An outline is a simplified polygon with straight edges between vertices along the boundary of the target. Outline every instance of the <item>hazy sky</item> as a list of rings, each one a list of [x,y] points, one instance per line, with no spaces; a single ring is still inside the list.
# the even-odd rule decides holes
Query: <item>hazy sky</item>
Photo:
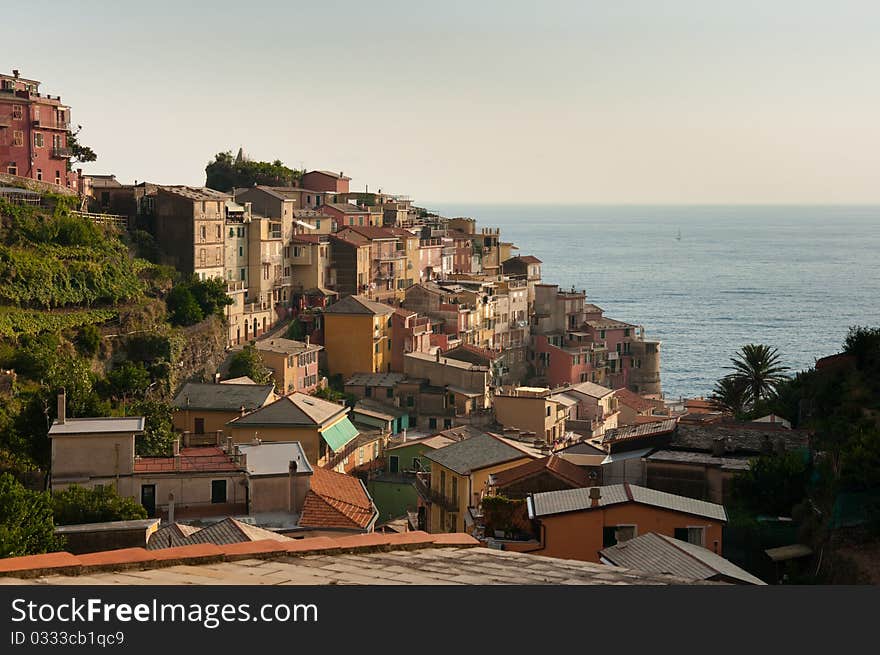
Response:
[[[341,170],[353,178],[353,190],[380,188],[428,202],[755,203],[880,203],[880,2],[843,0],[628,0],[516,1],[270,1],[33,2],[5,6],[0,66],[43,81],[42,91],[61,95],[100,159],[87,172],[115,173],[121,181],[203,184],[205,163],[218,151],[243,147],[253,158],[281,159],[290,166]]]

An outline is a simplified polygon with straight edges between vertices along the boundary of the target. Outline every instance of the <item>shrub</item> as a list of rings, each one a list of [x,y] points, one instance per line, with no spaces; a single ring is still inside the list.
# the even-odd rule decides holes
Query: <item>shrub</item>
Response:
[[[120,496],[112,487],[103,487],[87,488],[74,485],[52,495],[52,503],[55,525],[67,525],[113,521],[143,519],[147,518],[147,511],[131,498]]]

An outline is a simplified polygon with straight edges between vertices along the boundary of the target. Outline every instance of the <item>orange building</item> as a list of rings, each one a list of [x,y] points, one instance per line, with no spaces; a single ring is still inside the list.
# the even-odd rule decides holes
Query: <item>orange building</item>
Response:
[[[650,532],[664,535],[704,547],[720,555],[722,551],[722,529],[728,518],[724,506],[628,484],[537,493],[527,498],[528,517],[537,522],[537,548],[534,543],[505,543],[505,549],[531,552],[539,555],[592,562],[600,562],[600,550]]]

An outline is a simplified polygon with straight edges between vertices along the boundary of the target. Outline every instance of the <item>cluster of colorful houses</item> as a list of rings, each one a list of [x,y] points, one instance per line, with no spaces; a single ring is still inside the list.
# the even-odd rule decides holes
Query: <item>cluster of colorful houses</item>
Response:
[[[113,175],[76,175],[76,188],[90,212],[122,217],[128,225],[151,232],[166,262],[185,274],[224,280],[231,300],[226,317],[229,354],[252,343],[274,375],[270,385],[243,378],[186,383],[175,393],[173,423],[179,437],[167,457],[137,457],[134,443],[144,432],[144,418],[68,418],[62,395],[51,431],[53,491],[70,485],[107,486],[136,499],[157,519],[134,528],[135,542],[153,549],[215,539],[253,541],[272,535],[294,538],[383,531],[466,532],[490,548],[616,565],[660,573],[700,570],[700,579],[755,583],[761,582],[724,559],[723,531],[731,478],[759,453],[807,448],[807,435],[774,422],[739,423],[699,403],[674,408],[662,400],[659,341],[648,339],[642,326],[610,318],[581,291],[543,282],[540,259],[522,254],[494,228],[479,228],[472,218],[447,218],[416,206],[407,195],[350,191],[350,179],[341,172],[306,171],[295,187],[247,187],[224,193],[206,188],[118,182]],[[12,126],[0,92],[0,156],[10,160],[6,173],[38,179],[34,167],[12,162],[7,134]],[[107,526],[64,530],[73,542],[95,551],[95,535],[132,534],[128,523],[115,531]],[[30,113],[40,104],[17,75],[0,77],[12,107],[29,99]],[[352,402],[333,402],[313,394],[335,379]],[[293,320],[300,323],[301,341],[280,337]],[[72,188],[71,177],[54,181]]]

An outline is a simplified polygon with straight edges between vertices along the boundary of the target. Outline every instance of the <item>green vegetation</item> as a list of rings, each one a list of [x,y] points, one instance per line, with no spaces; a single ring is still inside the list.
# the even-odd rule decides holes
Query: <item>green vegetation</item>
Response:
[[[59,550],[63,544],[54,534],[52,502],[48,493],[28,490],[9,473],[2,473],[0,477],[0,557],[10,557],[37,554]]]
[[[75,131],[71,130],[67,130],[67,146],[72,156],[67,161],[67,170],[71,170],[71,165],[75,163],[92,162],[97,160],[97,155],[92,148],[79,143],[79,134],[83,126],[78,125]]]
[[[51,312],[11,307],[0,307],[0,338],[8,338],[15,339],[21,336],[31,336],[46,332],[55,333],[80,326],[93,327],[109,321],[117,316],[117,312],[112,309],[95,309],[56,311]]]
[[[269,384],[272,380],[272,371],[265,366],[262,356],[258,350],[252,345],[246,345],[242,350],[234,355],[230,363],[229,376],[231,378],[246,376],[250,378],[255,382],[259,384]]]
[[[816,552],[828,552],[818,578],[810,580],[839,579],[840,563],[836,561],[835,546],[848,540],[870,538],[880,516],[876,504],[853,500],[880,498],[880,328],[852,327],[846,337],[841,354],[827,361],[820,367],[802,371],[789,378],[783,377],[776,351],[763,346],[744,352],[736,372],[728,377],[742,385],[734,390],[723,380],[716,386],[715,403],[734,412],[739,419],[749,420],[772,413],[788,419],[795,428],[811,430],[811,456],[797,452],[761,456],[752,462],[751,469],[734,478],[732,514],[738,522],[754,522],[758,515],[792,516],[799,528],[801,541],[812,546]],[[749,399],[736,410],[738,393],[744,392]],[[843,512],[848,517],[845,525],[839,520]],[[843,525],[850,526],[844,534],[838,533]],[[745,368],[761,374],[748,375]],[[836,562],[837,573],[829,562]]]
[[[714,395],[717,404],[723,408],[735,410],[737,414],[747,407],[756,405],[774,396],[778,387],[788,378],[784,373],[790,369],[782,365],[778,350],[767,345],[749,344],[742,347],[739,352],[731,359],[733,372],[718,382]]]
[[[52,498],[52,508],[55,525],[71,525],[112,521],[143,519],[148,518],[145,509],[133,499],[120,496],[113,488],[108,486],[89,488],[73,485],[62,491],[53,493]]]
[[[289,168],[279,160],[272,162],[250,161],[240,149],[238,155],[234,157],[231,151],[221,152],[216,155],[213,161],[209,162],[206,167],[206,186],[219,191],[227,192],[236,187],[250,187],[256,185],[281,186],[293,186],[295,182],[301,178],[302,171]]]
[[[201,280],[194,276],[191,280],[175,285],[166,299],[170,320],[173,325],[182,326],[193,325],[200,322],[209,316],[215,315],[223,319],[225,307],[233,302],[226,293],[225,281],[215,279]]]
[[[294,318],[290,323],[285,333],[285,338],[300,341],[301,341],[306,337],[305,329],[301,321],[297,318]]]

